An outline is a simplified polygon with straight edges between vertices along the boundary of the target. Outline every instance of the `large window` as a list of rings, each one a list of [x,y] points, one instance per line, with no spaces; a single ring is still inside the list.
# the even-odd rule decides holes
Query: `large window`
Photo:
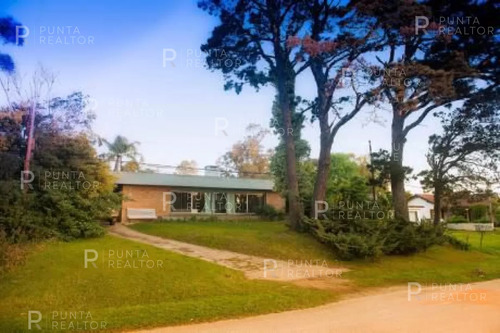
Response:
[[[205,198],[204,193],[200,192],[173,192],[172,200],[174,200],[171,206],[171,212],[191,212],[196,209],[199,212],[203,212],[205,203]]]

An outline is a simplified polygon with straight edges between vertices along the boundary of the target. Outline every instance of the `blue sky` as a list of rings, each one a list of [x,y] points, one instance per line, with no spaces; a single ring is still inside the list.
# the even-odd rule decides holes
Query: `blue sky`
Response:
[[[200,167],[211,164],[235,142],[243,137],[246,125],[253,122],[268,127],[274,93],[272,86],[257,91],[245,87],[240,95],[224,91],[221,73],[208,71],[204,66],[200,46],[209,36],[217,20],[197,8],[196,1],[180,0],[171,1],[75,0],[69,1],[49,0],[2,0],[0,15],[11,15],[30,29],[23,47],[3,46],[2,50],[13,56],[18,72],[27,76],[40,64],[57,75],[57,81],[51,94],[55,96],[81,91],[91,96],[93,108],[97,116],[93,131],[109,140],[119,134],[141,143],[140,149],[147,163],[177,165],[182,159],[195,159]],[[368,140],[372,140],[374,150],[390,148],[390,115],[388,111],[376,110],[377,117],[386,124],[374,123],[370,117],[373,107],[366,109],[340,131],[333,148],[333,152],[350,152],[360,155],[368,154]],[[428,136],[439,130],[438,121],[429,116],[422,124],[410,133],[405,150],[405,164],[411,166],[417,171],[426,167],[425,157]],[[312,149],[311,157],[317,157],[319,152],[319,124],[307,122],[303,136],[310,142]],[[315,88],[311,75],[307,72],[298,78],[297,93],[305,97],[313,97]],[[171,63],[163,64],[163,49],[175,49],[176,59]],[[273,148],[278,140],[269,136],[265,143],[268,148]],[[409,182],[408,190],[419,193],[418,182]],[[221,131],[216,132],[216,121],[220,126],[227,124],[224,135]]]

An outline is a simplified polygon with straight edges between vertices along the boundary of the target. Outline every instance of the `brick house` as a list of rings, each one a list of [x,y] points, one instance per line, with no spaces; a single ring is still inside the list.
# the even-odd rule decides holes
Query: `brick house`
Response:
[[[211,176],[178,175],[155,173],[124,173],[117,173],[117,187],[124,197],[119,217],[120,222],[128,222],[133,219],[160,218],[170,219],[183,218],[194,216],[205,217],[215,215],[219,218],[235,218],[254,216],[257,210],[265,204],[269,205],[278,210],[285,210],[285,201],[278,192],[273,191],[273,181],[265,179],[227,178]]]

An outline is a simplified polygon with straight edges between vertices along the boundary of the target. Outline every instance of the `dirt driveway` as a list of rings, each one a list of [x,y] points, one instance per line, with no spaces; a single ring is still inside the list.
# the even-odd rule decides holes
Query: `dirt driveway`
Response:
[[[388,333],[392,332],[399,333],[496,333],[500,332],[500,279],[492,281],[462,285],[422,286],[421,291],[416,284],[411,286],[411,300],[408,300],[408,287],[391,288],[387,291],[379,294],[354,298],[314,308],[286,312],[239,319],[221,321],[210,323],[171,327],[140,331],[144,333],[186,333],[190,332],[223,333],[269,332],[278,333],[308,333]]]

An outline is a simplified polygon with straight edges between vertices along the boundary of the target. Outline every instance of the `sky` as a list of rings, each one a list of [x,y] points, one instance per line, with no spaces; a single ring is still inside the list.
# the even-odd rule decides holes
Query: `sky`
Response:
[[[199,167],[212,164],[245,134],[245,127],[250,123],[257,123],[268,128],[270,122],[271,108],[275,93],[274,87],[264,87],[258,91],[246,86],[238,96],[234,91],[224,91],[222,75],[218,72],[211,72],[204,65],[204,57],[199,48],[207,39],[218,21],[198,8],[195,1],[187,0],[142,1],[126,0],[1,0],[0,16],[11,15],[29,29],[23,47],[3,45],[0,49],[13,57],[18,75],[28,77],[40,64],[56,75],[56,81],[50,93],[51,97],[62,96],[78,90],[90,96],[91,106],[97,117],[92,129],[100,136],[111,140],[117,135],[125,135],[129,140],[141,142],[139,148],[146,163],[176,165],[183,160],[196,160]],[[384,149],[390,150],[390,113],[386,110],[368,107],[339,131],[332,151],[368,155],[368,141],[372,140],[373,150]],[[412,167],[417,172],[426,168],[425,154],[428,147],[428,136],[439,131],[439,121],[431,116],[409,133],[405,149],[404,164]],[[311,158],[317,158],[319,154],[319,124],[307,121],[302,135],[311,145]],[[307,98],[314,98],[315,86],[311,74],[305,71],[297,80],[297,94]],[[422,192],[418,181],[409,181],[407,190],[415,193]],[[267,148],[275,148],[277,137],[269,136],[264,143]],[[164,56],[174,60],[164,62]],[[378,121],[373,121],[373,114],[377,115]]]

